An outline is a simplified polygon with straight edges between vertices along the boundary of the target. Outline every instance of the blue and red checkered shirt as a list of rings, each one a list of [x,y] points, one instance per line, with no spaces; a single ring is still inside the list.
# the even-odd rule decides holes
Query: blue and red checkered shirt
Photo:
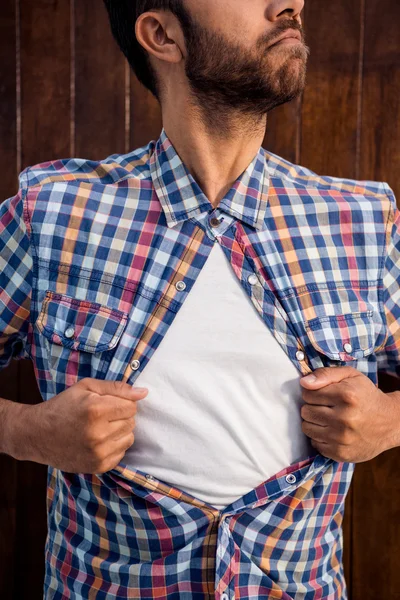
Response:
[[[184,165],[163,128],[159,139],[125,155],[115,154],[99,161],[77,158],[60,159],[29,166],[19,174],[19,193],[0,204],[0,368],[6,367],[12,359],[31,358],[44,402],[85,377],[134,383],[161,342],[193,286],[215,242],[222,248],[251,303],[302,376],[321,366],[353,366],[377,384],[377,370],[400,377],[400,214],[388,183],[320,176],[261,148],[215,209]],[[46,599],[180,599],[253,600],[261,598],[347,600],[342,560],[344,505],[355,463],[338,462],[317,453],[280,471],[222,510],[123,462],[103,474],[69,473],[49,466],[47,492],[48,528],[44,593]],[[224,232],[215,238],[210,220],[224,216]]]

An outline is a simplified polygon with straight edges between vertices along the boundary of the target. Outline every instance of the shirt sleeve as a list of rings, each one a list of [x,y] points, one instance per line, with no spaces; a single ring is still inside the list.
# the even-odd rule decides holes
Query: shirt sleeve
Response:
[[[400,212],[397,206],[395,197],[391,188],[385,183],[385,188],[392,205],[393,211],[393,217],[391,227],[389,224],[389,239],[386,250],[383,267],[382,278],[383,287],[382,294],[384,310],[388,335],[384,348],[376,353],[378,371],[400,378]]]
[[[3,201],[0,205],[0,371],[8,366],[12,358],[17,360],[29,357],[26,347],[29,321],[32,285],[32,262],[30,238],[24,218],[24,207],[27,190],[27,167],[19,175],[19,188],[17,194]]]

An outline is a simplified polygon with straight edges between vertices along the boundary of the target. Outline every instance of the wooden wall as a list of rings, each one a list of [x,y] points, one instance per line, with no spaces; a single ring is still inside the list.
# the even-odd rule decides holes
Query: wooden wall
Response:
[[[136,80],[112,38],[103,4],[98,0],[2,0],[0,19],[0,162],[3,166],[0,182],[0,202],[17,192],[17,175],[26,166],[47,160],[72,156],[99,159],[115,152],[127,152],[158,137],[162,126],[159,106],[151,95]],[[278,108],[269,115],[264,147],[292,161],[308,167],[323,175],[388,181],[400,200],[400,38],[398,32],[400,20],[400,2],[393,0],[306,0],[304,19],[307,41],[311,49],[307,87],[302,99]],[[400,547],[400,488],[399,449],[393,449],[370,461],[357,465],[346,503],[344,530],[344,564],[350,600],[395,600],[400,597],[400,570],[398,566]],[[5,600],[42,599],[46,526],[45,494],[46,466],[26,461],[18,461],[0,454],[0,599]],[[0,396],[24,403],[36,403],[41,401],[30,361],[13,361],[9,368],[0,373]],[[379,386],[385,391],[396,389],[391,378],[382,378]]]

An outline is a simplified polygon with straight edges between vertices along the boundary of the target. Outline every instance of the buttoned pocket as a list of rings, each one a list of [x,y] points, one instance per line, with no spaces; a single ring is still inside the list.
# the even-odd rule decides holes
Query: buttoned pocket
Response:
[[[375,340],[373,316],[373,311],[358,312],[326,316],[314,318],[305,322],[305,327],[308,338],[313,348],[321,355],[324,363],[329,365],[331,361],[351,362],[359,360],[369,356],[374,352],[375,346]]]
[[[75,298],[47,290],[40,312],[35,324],[43,336],[48,362],[52,377],[61,383],[66,374],[70,374],[70,383],[82,377],[102,377],[102,367],[104,366],[105,354],[116,347],[128,320],[128,314],[124,312],[98,303]]]

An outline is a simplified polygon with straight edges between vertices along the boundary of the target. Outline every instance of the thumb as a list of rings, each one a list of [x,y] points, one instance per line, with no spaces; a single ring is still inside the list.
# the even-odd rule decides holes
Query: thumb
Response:
[[[333,383],[338,383],[344,379],[360,375],[360,372],[352,367],[344,366],[342,367],[324,367],[314,370],[313,373],[301,378],[300,383],[302,386],[308,389],[319,389]]]
[[[135,387],[122,381],[106,380],[101,380],[93,378],[84,378],[79,382],[81,386],[90,391],[102,395],[110,395],[126,399],[139,400],[144,398],[148,393],[148,388]]]

